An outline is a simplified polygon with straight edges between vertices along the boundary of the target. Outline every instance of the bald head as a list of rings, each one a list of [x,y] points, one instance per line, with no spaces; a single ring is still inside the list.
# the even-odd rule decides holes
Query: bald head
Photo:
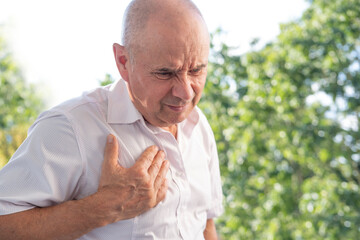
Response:
[[[124,22],[122,36],[122,43],[128,51],[131,56],[135,49],[139,47],[141,40],[146,39],[143,35],[150,22],[154,22],[155,21],[174,29],[180,24],[186,25],[189,19],[193,20],[195,18],[202,26],[207,33],[207,27],[199,10],[191,0],[133,0],[127,8],[124,17]]]

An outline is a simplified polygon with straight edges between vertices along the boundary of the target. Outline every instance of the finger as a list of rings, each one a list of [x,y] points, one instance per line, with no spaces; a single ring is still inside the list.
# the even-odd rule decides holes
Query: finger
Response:
[[[166,176],[169,169],[169,161],[165,160],[162,164],[160,169],[154,181],[154,185],[155,191],[158,191],[166,180]]]
[[[157,193],[156,201],[156,205],[160,202],[165,199],[168,187],[167,180],[166,178],[165,180],[162,184]]]
[[[153,179],[157,176],[159,172],[165,157],[165,153],[161,150],[159,151],[158,151],[154,158],[154,159],[148,170],[148,172]]]
[[[154,145],[153,145],[149,147],[143,152],[134,165],[135,166],[140,166],[145,168],[148,169],[152,163],[154,158],[156,155],[158,151],[158,147]]]
[[[110,133],[107,137],[107,138],[104,155],[103,167],[112,167],[118,165],[118,144],[117,140],[115,136],[111,134]]]

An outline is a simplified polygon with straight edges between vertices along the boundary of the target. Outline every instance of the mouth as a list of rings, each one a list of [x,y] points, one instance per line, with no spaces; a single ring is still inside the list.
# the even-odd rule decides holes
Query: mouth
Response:
[[[171,105],[167,105],[167,104],[165,105],[173,111],[176,112],[181,112],[185,110],[186,106],[186,105],[179,106]]]

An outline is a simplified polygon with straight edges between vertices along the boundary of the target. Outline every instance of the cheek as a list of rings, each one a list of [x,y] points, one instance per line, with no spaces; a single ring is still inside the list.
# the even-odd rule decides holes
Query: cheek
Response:
[[[194,90],[196,94],[201,94],[205,85],[206,79],[206,74],[205,76],[198,79],[197,80],[193,86],[193,90]]]
[[[144,89],[144,91],[147,91],[149,101],[154,105],[160,104],[164,98],[165,100],[170,94],[171,96],[171,85],[169,84],[164,83],[160,84],[153,83],[152,86],[147,87],[149,88]]]
[[[144,91],[144,85],[138,82],[133,81],[131,85],[131,89],[135,98],[141,101],[142,102],[147,98],[146,93],[146,91]]]
[[[138,99],[145,103],[146,101],[148,105],[150,102],[154,102],[161,94],[162,90],[160,87],[152,78],[145,75],[144,75],[139,76],[135,77],[137,78],[133,78],[131,86],[132,88],[133,93],[135,94]]]

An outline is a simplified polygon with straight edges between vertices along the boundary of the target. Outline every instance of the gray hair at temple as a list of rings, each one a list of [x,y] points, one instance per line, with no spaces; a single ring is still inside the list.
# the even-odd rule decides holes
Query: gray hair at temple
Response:
[[[128,6],[125,11],[123,19],[122,38],[122,44],[127,50],[130,56],[130,61],[133,62],[134,50],[136,47],[138,38],[146,27],[148,21],[151,16],[156,16],[161,13],[164,14],[168,6],[177,6],[170,9],[185,9],[199,15],[204,22],[205,22],[202,15],[200,11],[194,3],[190,0],[132,0]]]

